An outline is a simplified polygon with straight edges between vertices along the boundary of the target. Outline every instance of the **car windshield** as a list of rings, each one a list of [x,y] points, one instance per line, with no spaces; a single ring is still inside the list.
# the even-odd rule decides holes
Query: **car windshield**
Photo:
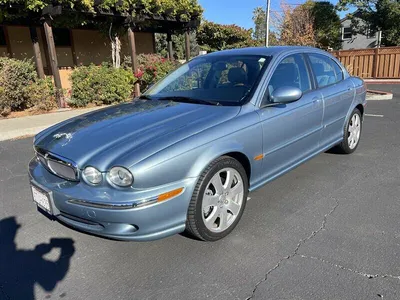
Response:
[[[252,55],[212,55],[210,56],[198,57],[180,67],[148,90],[141,98],[147,99],[168,100],[183,102],[193,102],[212,105],[240,105],[245,102],[257,84],[270,59],[268,56]]]

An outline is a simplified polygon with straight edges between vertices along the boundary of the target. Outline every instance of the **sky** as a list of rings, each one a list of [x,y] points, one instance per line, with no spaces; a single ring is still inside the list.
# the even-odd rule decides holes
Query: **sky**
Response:
[[[262,6],[265,8],[267,0],[198,0],[201,5],[204,9],[204,16],[207,20],[223,24],[235,24],[245,28],[252,28],[254,25],[252,19],[252,10],[258,6]],[[281,10],[280,6],[281,0],[270,0],[271,6],[271,10]],[[305,2],[305,0],[286,0],[285,2],[289,4],[300,4]],[[341,12],[340,17],[344,17],[348,12]],[[330,0],[331,3],[336,4],[338,0]]]

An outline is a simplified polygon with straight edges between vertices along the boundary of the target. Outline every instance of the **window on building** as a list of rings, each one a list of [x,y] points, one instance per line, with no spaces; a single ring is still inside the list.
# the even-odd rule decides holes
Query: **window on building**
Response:
[[[71,38],[69,29],[61,28],[53,28],[53,34],[54,38],[55,46],[62,47],[67,47],[71,46]]]
[[[343,27],[342,35],[342,39],[344,40],[353,38],[352,37],[352,31],[351,27]]]
[[[0,46],[6,46],[6,42],[4,30],[2,26],[0,26]]]
[[[366,34],[368,38],[376,38],[376,30],[373,28],[372,27],[370,24],[367,29],[367,34]]]

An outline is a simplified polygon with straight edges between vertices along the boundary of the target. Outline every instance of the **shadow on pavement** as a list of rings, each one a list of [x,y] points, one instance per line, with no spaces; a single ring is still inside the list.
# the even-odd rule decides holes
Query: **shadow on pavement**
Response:
[[[40,285],[46,292],[51,292],[56,286],[66,275],[68,271],[71,258],[75,252],[74,241],[71,239],[60,239],[54,238],[50,240],[50,243],[37,245],[34,249],[17,249],[15,238],[18,230],[21,226],[17,222],[14,216],[0,220],[0,299],[24,299],[28,300],[35,299],[34,294],[34,288],[35,284]],[[42,257],[56,248],[58,248],[60,252],[59,258],[53,261]]]

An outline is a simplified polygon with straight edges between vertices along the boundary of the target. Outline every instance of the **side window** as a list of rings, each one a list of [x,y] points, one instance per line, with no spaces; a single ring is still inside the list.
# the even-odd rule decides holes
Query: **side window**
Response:
[[[322,87],[333,84],[342,80],[343,80],[343,75],[342,71],[338,65],[330,58],[324,55],[316,54],[309,54],[311,65],[316,78],[317,86]]]
[[[333,68],[335,72],[336,82],[338,82],[344,79],[343,72],[339,65],[334,61],[332,59],[332,62]]]
[[[280,87],[287,86],[296,87],[300,89],[303,93],[311,90],[310,78],[303,55],[299,54],[295,54],[287,57],[282,60],[277,67],[274,72],[271,78],[268,87],[268,91],[270,95],[274,90]]]

